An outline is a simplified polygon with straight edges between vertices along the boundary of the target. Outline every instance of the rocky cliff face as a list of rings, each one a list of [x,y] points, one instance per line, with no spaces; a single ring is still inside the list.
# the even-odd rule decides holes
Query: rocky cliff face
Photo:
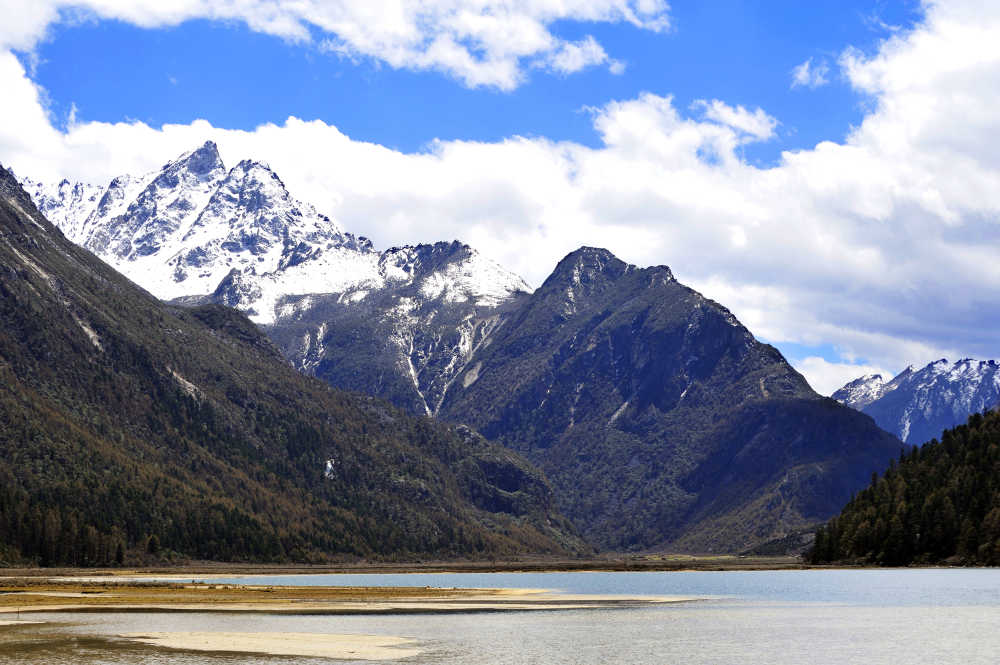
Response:
[[[942,431],[963,423],[972,414],[1000,406],[1000,367],[995,360],[981,361],[966,358],[953,363],[945,359],[941,359],[921,368],[910,366],[888,382],[878,375],[862,377],[849,383],[832,395],[834,399],[872,416],[882,428],[896,435],[905,442],[917,445],[940,436]]]

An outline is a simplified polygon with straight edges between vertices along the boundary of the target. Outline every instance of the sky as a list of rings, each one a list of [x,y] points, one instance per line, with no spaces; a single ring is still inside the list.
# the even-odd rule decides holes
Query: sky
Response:
[[[774,344],[824,395],[863,373],[891,374],[944,357],[1000,358],[1000,154],[995,145],[1000,128],[1000,4],[983,0],[743,0],[343,0],[335,4],[318,0],[129,0],[0,0],[0,91],[0,162],[38,180],[63,178],[103,184],[120,173],[146,173],[207,139],[215,140],[229,165],[247,157],[267,161],[296,195],[336,218],[349,231],[372,238],[379,247],[459,238],[537,286],[562,256],[582,245],[602,246],[637,265],[669,265],[679,279],[728,307],[758,338]]]

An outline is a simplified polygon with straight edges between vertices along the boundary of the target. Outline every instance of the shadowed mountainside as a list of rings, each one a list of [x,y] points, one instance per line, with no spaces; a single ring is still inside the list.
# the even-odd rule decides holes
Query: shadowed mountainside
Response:
[[[453,384],[440,411],[447,420],[465,422],[538,463],[553,483],[562,509],[594,544],[609,549],[671,548],[706,551],[737,551],[826,518],[898,452],[902,444],[863,415],[815,393],[774,347],[759,343],[726,309],[676,281],[667,267],[637,268],[600,249],[583,248],[565,257],[538,291],[506,308],[502,320]]]
[[[66,238],[42,217],[12,176],[0,167],[0,510],[0,559],[93,565],[161,548],[194,557],[233,560],[318,560],[333,556],[400,557],[420,555],[480,557],[529,552],[566,554],[586,548],[553,507],[553,495],[544,477],[520,457],[468,430],[410,416],[378,400],[337,391],[294,371],[253,324],[237,312],[215,305],[190,308],[164,305]]]

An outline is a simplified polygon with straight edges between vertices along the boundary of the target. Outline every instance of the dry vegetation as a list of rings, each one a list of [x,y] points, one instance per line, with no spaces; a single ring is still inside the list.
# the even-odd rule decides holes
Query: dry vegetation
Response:
[[[130,609],[147,608],[189,610],[252,610],[256,608],[270,612],[311,610],[343,603],[376,603],[384,601],[434,601],[479,598],[499,592],[466,589],[462,590],[419,588],[361,587],[308,587],[233,585],[229,584],[141,582],[124,580],[112,581],[64,581],[28,577],[0,580],[0,612],[37,611],[47,609],[99,609],[103,608]]]

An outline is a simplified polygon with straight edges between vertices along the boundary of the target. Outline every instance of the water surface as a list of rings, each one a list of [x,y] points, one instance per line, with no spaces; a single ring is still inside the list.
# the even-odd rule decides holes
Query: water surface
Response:
[[[59,622],[39,628],[0,628],[0,663],[93,663],[177,665],[194,663],[311,664],[330,660],[171,651],[118,642],[107,636],[141,631],[206,631],[357,633],[395,635],[418,640],[424,653],[403,663],[463,665],[484,664],[511,665],[682,664],[799,665],[996,664],[1000,655],[1000,569],[882,570],[586,573],[500,573],[296,576],[233,578],[227,581],[262,584],[547,588],[569,593],[698,596],[706,600],[652,607],[505,613],[354,616],[295,616],[224,613],[83,613],[34,615],[30,618]]]

